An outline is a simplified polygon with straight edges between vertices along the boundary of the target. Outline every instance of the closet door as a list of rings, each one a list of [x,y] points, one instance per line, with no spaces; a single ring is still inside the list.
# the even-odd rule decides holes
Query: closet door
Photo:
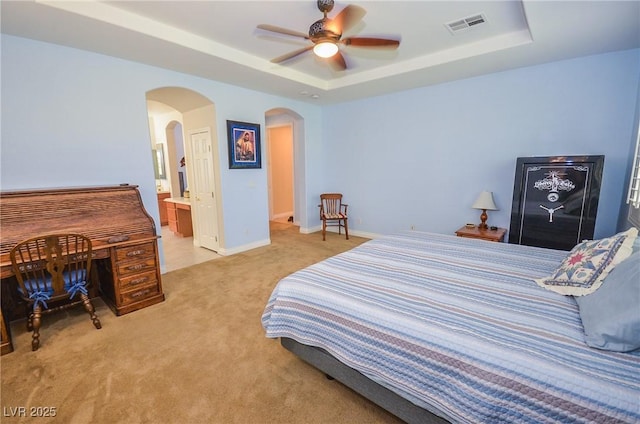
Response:
[[[604,156],[556,156],[552,157],[531,157],[517,158],[511,216],[509,243],[519,244],[565,250],[569,250],[582,241],[593,238],[604,160]]]

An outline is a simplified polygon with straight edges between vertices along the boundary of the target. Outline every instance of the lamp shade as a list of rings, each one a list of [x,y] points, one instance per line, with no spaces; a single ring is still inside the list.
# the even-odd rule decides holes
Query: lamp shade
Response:
[[[474,203],[473,202],[472,208],[476,209],[487,210],[498,210],[497,206],[496,206],[494,201],[492,192],[486,191],[480,192],[480,194]]]

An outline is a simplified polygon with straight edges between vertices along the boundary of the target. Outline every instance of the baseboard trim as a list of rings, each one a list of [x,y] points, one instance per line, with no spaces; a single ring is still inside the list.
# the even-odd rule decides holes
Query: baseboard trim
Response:
[[[222,256],[228,256],[272,244],[270,238],[229,249],[221,248],[215,252]],[[382,237],[382,234],[372,233],[355,230],[350,230],[350,235],[371,239],[376,239]],[[308,228],[304,227],[300,227],[300,233],[309,234],[321,232],[322,228],[321,226]],[[338,233],[337,228],[327,228],[327,232]]]
[[[366,238],[372,239],[376,239],[382,237],[382,234],[366,232],[357,230],[349,229],[350,235]],[[312,227],[300,227],[300,233],[306,234],[310,234],[322,231],[322,225]],[[338,227],[328,227],[326,232],[338,233]],[[344,231],[341,232],[344,234]]]
[[[281,218],[288,218],[294,215],[293,211],[288,211],[290,212],[286,212],[275,214],[273,215],[272,220],[278,219]]]
[[[271,244],[270,238],[262,240],[256,242],[240,246],[228,249],[226,248],[221,248],[216,252],[220,255],[224,256],[228,256],[261,247],[266,246]]]

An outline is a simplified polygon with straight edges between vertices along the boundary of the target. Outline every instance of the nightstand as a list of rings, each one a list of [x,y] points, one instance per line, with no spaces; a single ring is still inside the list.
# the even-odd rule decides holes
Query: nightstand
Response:
[[[463,226],[455,232],[457,236],[461,237],[481,239],[491,241],[498,242],[502,242],[507,230],[504,228],[498,228],[495,230],[488,229],[482,230],[477,227],[470,228]]]

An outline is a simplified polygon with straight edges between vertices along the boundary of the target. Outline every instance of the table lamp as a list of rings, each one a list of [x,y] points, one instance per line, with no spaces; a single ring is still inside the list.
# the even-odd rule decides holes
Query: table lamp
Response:
[[[487,229],[488,227],[486,223],[488,216],[486,212],[488,210],[499,210],[496,206],[494,201],[492,192],[486,191],[482,191],[472,206],[472,208],[482,210],[481,218],[481,222],[478,227],[480,229]]]

